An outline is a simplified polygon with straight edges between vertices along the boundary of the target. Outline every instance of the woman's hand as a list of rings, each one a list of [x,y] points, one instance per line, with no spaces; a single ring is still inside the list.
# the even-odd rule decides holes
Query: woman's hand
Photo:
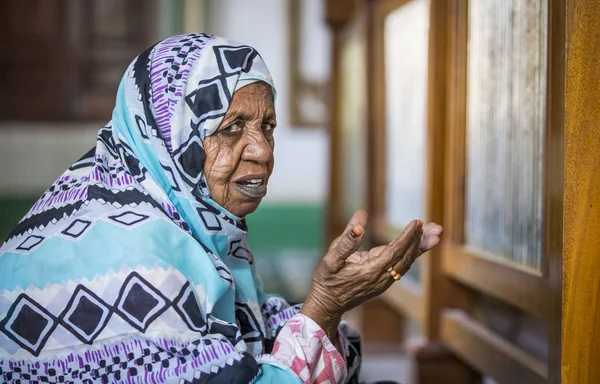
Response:
[[[399,237],[387,245],[374,248],[368,251],[358,251],[362,241],[367,221],[367,212],[360,210],[355,213],[341,236],[333,241],[327,253],[313,274],[312,288],[300,312],[310,317],[326,331],[336,329],[342,314],[387,290],[395,280],[388,271],[392,267],[402,276],[407,272],[416,258],[439,243],[442,227],[433,223],[425,225],[420,221],[413,221],[407,226]]]

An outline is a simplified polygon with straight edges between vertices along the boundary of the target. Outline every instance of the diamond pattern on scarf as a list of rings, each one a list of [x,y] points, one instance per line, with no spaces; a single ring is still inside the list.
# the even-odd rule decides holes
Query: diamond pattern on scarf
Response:
[[[39,355],[45,344],[58,323],[56,318],[43,307],[24,294],[22,294],[15,301],[9,310],[6,316],[0,323],[0,331],[7,335],[9,338],[35,356]]]

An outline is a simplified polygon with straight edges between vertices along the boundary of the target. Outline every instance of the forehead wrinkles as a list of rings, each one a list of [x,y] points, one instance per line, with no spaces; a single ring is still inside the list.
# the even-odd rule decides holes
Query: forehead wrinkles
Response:
[[[233,94],[232,100],[227,112],[226,117],[233,117],[234,115],[248,120],[261,119],[266,117],[270,118],[274,117],[275,113],[273,102],[272,91],[269,85],[260,83],[256,83],[242,88]]]

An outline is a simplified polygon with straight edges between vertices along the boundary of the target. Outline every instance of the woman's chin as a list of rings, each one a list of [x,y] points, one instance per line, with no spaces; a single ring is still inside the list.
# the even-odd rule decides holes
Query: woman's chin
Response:
[[[252,213],[257,209],[261,202],[263,198],[257,198],[251,199],[245,198],[244,201],[240,201],[233,205],[227,210],[238,217],[242,218]]]

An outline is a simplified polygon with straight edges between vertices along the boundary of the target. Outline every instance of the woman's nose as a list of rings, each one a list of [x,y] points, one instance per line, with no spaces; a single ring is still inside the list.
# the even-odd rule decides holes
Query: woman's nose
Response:
[[[248,141],[246,145],[242,154],[242,160],[255,162],[261,164],[265,164],[273,160],[273,149],[269,143],[262,133],[252,135],[252,137],[248,138]]]

